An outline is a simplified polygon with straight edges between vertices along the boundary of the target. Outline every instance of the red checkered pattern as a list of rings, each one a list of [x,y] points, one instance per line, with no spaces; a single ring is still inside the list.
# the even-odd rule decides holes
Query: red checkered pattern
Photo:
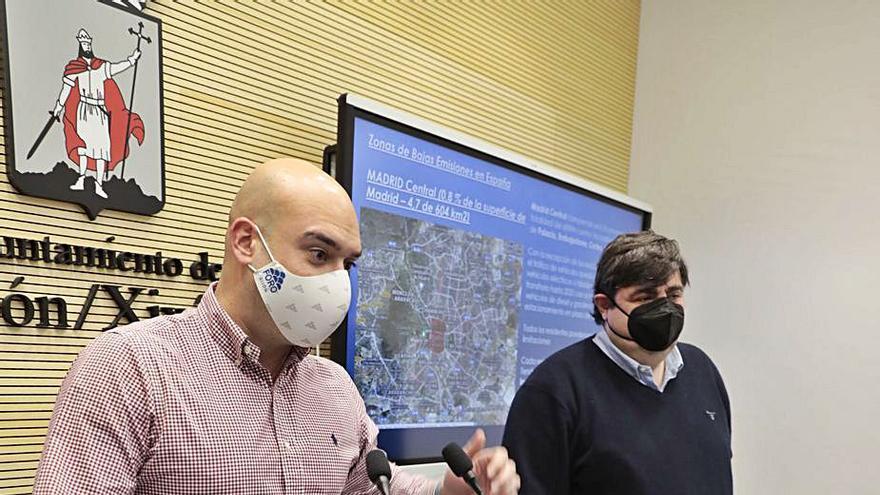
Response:
[[[198,307],[177,315],[155,318],[106,332],[81,352],[61,386],[34,486],[35,494],[341,494],[378,494],[366,475],[365,454],[375,447],[377,432],[349,375],[335,363],[308,354],[306,349],[294,348],[275,384],[258,361],[260,351],[218,304],[211,286]],[[394,468],[392,491],[397,494],[433,494],[436,483]]]

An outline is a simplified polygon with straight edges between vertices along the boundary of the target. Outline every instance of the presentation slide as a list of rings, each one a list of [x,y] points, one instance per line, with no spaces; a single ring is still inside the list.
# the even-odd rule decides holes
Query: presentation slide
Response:
[[[604,246],[619,233],[641,230],[644,214],[548,180],[542,175],[522,173],[439,143],[428,136],[418,137],[358,116],[354,120],[351,193],[360,220],[363,254],[353,275],[357,305],[349,316],[347,365],[371,415],[381,430],[503,425],[516,390],[538,364],[550,354],[597,332],[592,317],[592,287],[596,264]]]

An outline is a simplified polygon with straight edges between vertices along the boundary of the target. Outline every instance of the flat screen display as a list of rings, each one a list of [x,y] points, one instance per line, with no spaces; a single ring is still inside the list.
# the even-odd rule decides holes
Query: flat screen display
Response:
[[[379,442],[393,460],[404,463],[437,459],[443,446],[450,441],[464,442],[477,426],[485,429],[490,443],[499,443],[508,410],[516,391],[536,365],[552,353],[594,334],[598,328],[591,317],[593,276],[602,248],[618,234],[649,227],[649,209],[621,195],[615,198],[604,196],[584,180],[575,184],[528,166],[531,162],[395,111],[387,115],[365,103],[357,106],[344,96],[340,101],[340,131],[336,176],[349,191],[359,219],[363,254],[352,274],[355,300],[344,327],[334,335],[334,358],[347,368],[364,399],[368,413],[380,429]]]

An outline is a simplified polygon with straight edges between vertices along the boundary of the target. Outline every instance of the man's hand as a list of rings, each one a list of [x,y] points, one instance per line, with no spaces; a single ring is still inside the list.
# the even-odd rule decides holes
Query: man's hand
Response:
[[[472,459],[474,466],[474,471],[484,495],[517,495],[520,485],[520,479],[516,472],[514,461],[508,458],[507,452],[504,447],[485,448],[486,438],[482,429],[477,429],[463,449]],[[472,495],[473,491],[463,480],[455,476],[451,471],[447,469],[441,493],[445,495]]]
[[[133,66],[135,62],[139,59],[141,55],[141,51],[139,49],[135,49],[131,55],[128,59]]]
[[[53,114],[51,115],[57,119],[58,119],[62,112],[63,108],[63,107],[60,102],[55,101],[57,102],[54,108],[51,113]]]

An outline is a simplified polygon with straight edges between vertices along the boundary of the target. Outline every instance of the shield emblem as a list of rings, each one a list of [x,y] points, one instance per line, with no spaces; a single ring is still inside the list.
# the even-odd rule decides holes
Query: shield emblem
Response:
[[[7,173],[11,184],[23,194],[75,203],[81,206],[92,221],[105,208],[150,216],[161,210],[165,202],[164,155],[162,107],[162,58],[160,21],[123,2],[87,0],[2,0],[0,13],[5,53],[3,105]]]

